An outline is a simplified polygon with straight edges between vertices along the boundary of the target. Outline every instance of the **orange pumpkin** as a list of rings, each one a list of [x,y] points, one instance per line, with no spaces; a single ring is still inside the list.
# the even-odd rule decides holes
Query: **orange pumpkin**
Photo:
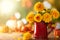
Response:
[[[9,32],[9,28],[7,27],[3,27],[3,32]]]
[[[60,29],[56,29],[55,28],[54,33],[55,38],[56,36],[60,36]]]
[[[23,33],[28,31],[28,28],[24,26],[20,27],[20,32],[24,32]]]

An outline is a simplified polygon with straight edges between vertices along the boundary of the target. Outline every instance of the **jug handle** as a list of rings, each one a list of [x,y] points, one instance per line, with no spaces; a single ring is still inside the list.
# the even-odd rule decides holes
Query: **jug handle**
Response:
[[[49,25],[50,29],[51,30],[47,31],[48,35],[56,28],[52,27],[52,23],[47,24]]]

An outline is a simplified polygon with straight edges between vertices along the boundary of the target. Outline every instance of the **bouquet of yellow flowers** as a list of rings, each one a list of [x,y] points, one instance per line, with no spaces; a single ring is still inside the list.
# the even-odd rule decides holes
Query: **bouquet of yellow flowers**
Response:
[[[39,39],[37,38],[41,38],[40,37],[44,39],[45,38],[47,40],[48,35],[47,34],[51,32],[54,28],[53,26],[52,28],[52,22],[56,22],[58,19],[59,21],[60,15],[58,10],[54,8],[50,8],[50,9],[45,7],[45,5],[43,3],[39,2],[38,2],[34,5],[33,10],[34,11],[29,12],[27,16],[26,15],[26,20],[30,23],[34,23],[34,38],[35,36],[37,40]],[[47,28],[48,26],[52,29],[48,32],[47,33]],[[48,5],[48,7],[49,7],[49,6]]]
[[[34,9],[33,7],[34,10],[28,13],[27,17],[26,18],[29,23],[35,22],[39,22],[44,21],[46,23],[48,23],[54,20],[59,18],[60,15],[58,10],[54,8],[48,9],[45,8],[43,4],[44,3],[38,2],[34,5]]]

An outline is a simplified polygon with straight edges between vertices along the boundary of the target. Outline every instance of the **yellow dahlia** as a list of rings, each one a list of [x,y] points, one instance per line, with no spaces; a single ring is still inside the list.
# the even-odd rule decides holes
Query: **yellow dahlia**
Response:
[[[39,22],[41,22],[42,18],[41,14],[37,13],[34,17],[34,21]]]
[[[32,23],[34,20],[34,12],[31,12],[27,15],[26,20],[30,23]]]
[[[52,20],[52,16],[48,13],[45,13],[43,16],[43,22],[44,20],[47,24],[48,23]]]
[[[21,40],[20,36],[19,38],[18,36],[17,40]]]
[[[52,9],[51,12],[51,14],[55,20],[56,19],[59,18],[59,13],[56,9]]]
[[[32,36],[31,33],[27,32],[28,33],[24,33],[23,36],[23,40],[27,40],[31,39]]]
[[[42,11],[44,9],[44,5],[40,2],[37,2],[34,6],[34,10],[37,11]]]

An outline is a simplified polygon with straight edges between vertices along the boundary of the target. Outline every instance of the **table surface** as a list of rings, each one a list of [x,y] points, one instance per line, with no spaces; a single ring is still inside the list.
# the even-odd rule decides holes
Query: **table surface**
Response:
[[[18,40],[16,39],[21,38],[22,34],[20,33],[0,33],[0,40]]]
[[[15,33],[17,32],[13,33],[15,32],[11,33],[0,33],[0,40],[17,40],[19,38],[23,38],[21,36],[23,35],[20,33]],[[49,35],[49,37],[48,35],[49,40],[54,40],[54,31],[52,31]]]

